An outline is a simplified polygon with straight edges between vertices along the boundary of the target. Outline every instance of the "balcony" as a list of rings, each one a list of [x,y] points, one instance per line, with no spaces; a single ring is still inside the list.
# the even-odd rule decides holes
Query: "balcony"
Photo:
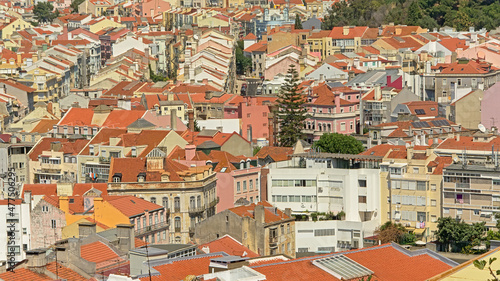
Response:
[[[141,228],[136,231],[136,235],[140,235],[149,233],[155,231],[168,228],[168,222],[164,221],[166,222],[162,222],[152,225]]]
[[[59,163],[60,164],[48,163],[41,163],[40,166],[42,170],[61,170],[61,164]]]
[[[99,157],[99,163],[102,164],[110,164],[110,159],[112,158],[108,157]]]
[[[174,212],[177,213],[181,212],[180,211],[180,206],[175,206],[174,208]]]
[[[197,207],[193,206],[190,206],[188,211],[190,215],[196,215],[204,212],[205,208],[202,206]]]
[[[217,198],[210,202],[208,206],[208,208],[211,208],[216,206],[219,202],[219,197],[217,197]]]
[[[278,237],[270,237],[269,240],[269,246],[272,248],[277,247],[278,241]]]
[[[174,230],[176,233],[181,232],[181,227],[175,227]]]

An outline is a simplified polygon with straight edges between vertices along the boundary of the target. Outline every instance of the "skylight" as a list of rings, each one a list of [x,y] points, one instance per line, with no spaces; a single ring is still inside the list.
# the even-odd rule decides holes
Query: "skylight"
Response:
[[[338,255],[334,256],[316,260],[313,261],[313,265],[318,267],[332,275],[341,280],[348,280],[362,277],[372,275],[374,272],[352,260],[343,255]]]

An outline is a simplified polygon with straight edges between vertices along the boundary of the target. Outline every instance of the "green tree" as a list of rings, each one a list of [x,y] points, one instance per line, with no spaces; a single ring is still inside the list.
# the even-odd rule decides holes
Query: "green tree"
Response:
[[[154,82],[164,81],[168,81],[168,77],[165,77],[161,75],[157,74],[154,72],[153,71],[151,65],[149,65],[149,69],[150,79]]]
[[[306,114],[306,108],[303,106],[306,101],[302,95],[299,86],[299,76],[294,65],[290,65],[289,68],[285,82],[282,86],[278,95],[277,105],[278,109],[276,113],[279,125],[278,140],[280,146],[289,147],[293,146],[299,139],[302,139],[303,135],[302,131],[304,127],[304,122],[307,117]]]
[[[486,268],[493,277],[493,279],[486,279],[489,281],[496,281],[500,280],[499,278],[500,274],[500,270],[493,270],[491,267],[493,262],[497,260],[497,258],[495,257],[489,259],[488,263],[487,264],[486,260],[474,260],[473,263],[475,267],[481,270],[483,270]],[[488,265],[488,267],[485,266]]]
[[[260,151],[262,147],[259,146],[255,146],[253,149],[253,154],[254,156]]]
[[[78,6],[86,0],[73,0],[71,3],[70,8],[71,6],[72,12],[73,13],[78,13]]]
[[[295,23],[295,29],[303,29],[302,22],[298,13],[296,14]]]
[[[34,15],[38,23],[45,23],[52,22],[59,14],[60,13],[56,10],[54,13],[54,8],[52,4],[48,2],[39,2],[34,6],[33,11]]]
[[[419,25],[419,22],[422,18],[422,14],[419,5],[418,1],[413,1],[410,5],[408,9],[408,13],[407,24],[412,26]]]
[[[237,42],[236,51],[235,49],[236,63],[236,69],[238,74],[243,75],[245,74],[247,70],[251,70],[252,62],[251,58],[245,56],[243,51],[244,49],[244,44],[243,40],[241,40]]]
[[[405,228],[402,224],[398,223],[394,223],[390,221],[387,221],[387,222],[380,226],[375,232],[379,240],[383,243],[395,242],[399,242],[405,233],[407,232]]]
[[[313,144],[313,147],[318,148],[323,152],[331,153],[354,154],[358,154],[364,151],[364,148],[362,143],[352,136],[335,133],[324,133],[320,138],[320,139]]]
[[[438,242],[439,242],[446,246],[446,249],[449,250],[450,246],[455,246],[459,251],[463,251],[466,247],[470,250],[474,246],[479,246],[485,239],[486,235],[486,231],[485,222],[479,223],[475,223],[471,225],[453,218],[449,217],[438,218],[438,222],[436,235]]]

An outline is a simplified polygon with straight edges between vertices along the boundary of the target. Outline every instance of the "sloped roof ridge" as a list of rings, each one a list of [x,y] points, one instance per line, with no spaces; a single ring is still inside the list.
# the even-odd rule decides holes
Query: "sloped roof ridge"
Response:
[[[400,252],[410,257],[420,256],[422,255],[426,255],[426,254],[436,259],[453,267],[454,267],[460,264],[448,258],[438,254],[426,248],[413,251],[410,251],[405,249],[398,244],[393,242],[391,242],[392,247],[393,247]]]

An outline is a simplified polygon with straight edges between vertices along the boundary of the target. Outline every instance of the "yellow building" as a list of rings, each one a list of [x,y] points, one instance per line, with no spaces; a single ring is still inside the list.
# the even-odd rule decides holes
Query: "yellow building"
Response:
[[[430,281],[436,281],[440,280],[447,281],[458,281],[462,280],[475,281],[491,280],[492,275],[488,269],[488,261],[493,258],[498,260],[492,263],[492,269],[496,270],[499,268],[500,252],[500,247],[492,250],[478,257],[473,258],[468,261],[446,271],[427,280]],[[476,260],[481,261],[486,260],[487,264],[483,270],[478,269],[473,264]]]
[[[1,39],[9,39],[14,32],[17,31],[23,30],[31,27],[31,24],[27,22],[22,19],[15,19],[11,21],[4,24],[4,25],[0,26],[0,29]]]
[[[98,32],[105,28],[113,27],[117,28],[126,27],[125,25],[116,22],[106,18],[103,18],[103,19],[96,21],[91,21],[89,24],[89,31],[93,33],[97,33]]]
[[[312,33],[307,39],[308,44],[311,52],[315,52],[320,53],[323,60],[334,53],[332,47],[332,41],[330,37],[329,38],[330,31],[328,30],[323,30],[321,31]]]
[[[437,228],[437,220],[440,216],[442,177],[442,170],[445,164],[451,163],[449,157],[437,157],[431,148],[421,146],[410,148],[403,146],[398,146],[382,144],[363,152],[364,155],[371,155],[384,156],[383,161],[380,165],[381,169],[380,177],[381,207],[381,222],[390,221],[403,224],[409,230],[425,241],[428,237],[432,237]]]

